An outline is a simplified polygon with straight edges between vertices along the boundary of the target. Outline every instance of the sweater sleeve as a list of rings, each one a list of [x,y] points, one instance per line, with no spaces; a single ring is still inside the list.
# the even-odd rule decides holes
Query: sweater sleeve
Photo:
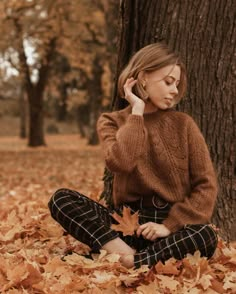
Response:
[[[106,166],[113,172],[131,172],[135,167],[137,163],[137,160],[140,156],[143,153],[147,135],[146,134],[146,130],[144,126],[144,120],[142,116],[129,114],[124,124],[120,127],[118,127],[117,118],[113,115],[105,113],[99,117],[97,124],[97,129],[100,142],[104,153]]]
[[[168,228],[173,232],[180,229],[187,224],[201,224],[208,223],[212,215],[217,194],[217,182],[215,173],[208,149],[202,134],[194,121],[191,119],[189,124],[188,131],[189,164],[190,182],[190,195],[186,195],[183,201],[173,204],[168,217],[163,223]]]

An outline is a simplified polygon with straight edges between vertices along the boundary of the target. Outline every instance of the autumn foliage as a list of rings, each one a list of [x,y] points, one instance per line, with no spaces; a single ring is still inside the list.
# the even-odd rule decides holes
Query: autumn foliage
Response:
[[[198,252],[180,261],[171,258],[164,265],[160,262],[150,269],[144,266],[137,270],[124,268],[119,262],[119,254],[108,254],[104,251],[92,256],[93,260],[85,257],[89,252],[89,248],[71,237],[51,218],[47,207],[47,203],[51,195],[57,188],[64,187],[75,189],[97,200],[102,189],[103,163],[100,153],[100,147],[89,147],[77,136],[57,136],[47,138],[49,147],[43,147],[32,149],[25,147],[25,143],[16,139],[1,138],[0,143],[0,152],[1,156],[0,167],[0,199],[1,203],[0,218],[0,293],[43,293],[47,294],[72,293],[172,293],[188,293],[192,294],[209,293],[236,293],[236,250],[233,246],[229,246],[220,239],[216,253],[212,259],[201,258]],[[122,220],[116,215],[118,223],[125,225],[127,216],[136,226],[136,216],[126,211]],[[118,230],[124,230],[120,226]]]

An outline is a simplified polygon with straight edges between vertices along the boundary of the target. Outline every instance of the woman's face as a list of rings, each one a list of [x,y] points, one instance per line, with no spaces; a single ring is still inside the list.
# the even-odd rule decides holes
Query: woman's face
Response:
[[[151,103],[155,108],[165,110],[174,106],[176,101],[176,98],[178,94],[178,86],[180,81],[180,77],[181,71],[180,66],[176,65],[170,65],[150,73],[143,73],[143,77],[145,84],[145,89],[147,93]]]

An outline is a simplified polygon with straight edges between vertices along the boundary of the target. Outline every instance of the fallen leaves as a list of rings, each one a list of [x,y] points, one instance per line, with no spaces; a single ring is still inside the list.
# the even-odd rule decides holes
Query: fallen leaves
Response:
[[[124,205],[123,209],[122,216],[121,216],[115,212],[112,215],[112,217],[118,222],[117,226],[116,224],[112,224],[111,228],[114,230],[122,232],[124,236],[130,235],[134,235],[139,226],[138,219],[138,211],[133,214],[131,214],[131,210],[129,207],[125,207]]]
[[[60,144],[60,148],[56,147],[41,148],[34,150],[25,147],[18,150],[15,144],[14,151],[8,152],[1,151],[0,174],[0,199],[1,203],[0,220],[0,293],[9,294],[60,294],[64,293],[73,294],[81,293],[92,294],[128,293],[195,294],[236,293],[236,251],[235,246],[231,247],[221,240],[218,245],[217,251],[212,259],[201,258],[199,252],[188,256],[180,262],[172,258],[164,263],[159,262],[150,269],[146,265],[137,270],[124,268],[119,262],[120,255],[116,254],[109,254],[105,251],[92,255],[93,261],[83,256],[89,253],[89,248],[68,235],[50,216],[47,206],[48,199],[56,189],[64,186],[78,190],[96,200],[102,187],[102,180],[104,166],[100,153],[99,147],[88,147],[75,136],[73,145],[67,151],[62,143],[55,137]],[[138,227],[137,216],[128,210],[124,210],[122,218],[117,217],[118,228],[126,233],[133,234]],[[64,137],[63,141],[68,142],[73,139]],[[49,142],[54,143],[51,138]]]
[[[156,269],[157,273],[167,275],[172,275],[176,276],[179,275],[180,271],[179,266],[180,268],[181,263],[173,258],[171,258],[165,262],[165,264],[159,261],[155,266],[155,271]]]

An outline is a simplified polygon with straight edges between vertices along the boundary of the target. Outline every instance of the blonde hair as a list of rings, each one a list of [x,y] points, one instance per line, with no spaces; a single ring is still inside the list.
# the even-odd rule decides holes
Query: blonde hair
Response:
[[[145,46],[141,49],[135,53],[121,73],[118,80],[118,91],[121,97],[125,96],[123,87],[127,79],[128,78],[132,77],[138,81],[133,88],[133,92],[139,97],[143,99],[148,99],[147,94],[141,82],[138,78],[140,72],[145,72],[149,73],[157,70],[169,65],[176,65],[180,66],[181,71],[180,80],[178,87],[178,94],[176,102],[179,102],[186,92],[187,85],[186,70],[184,64],[181,62],[178,54],[170,50],[170,49],[166,44],[162,43],[156,43]]]

